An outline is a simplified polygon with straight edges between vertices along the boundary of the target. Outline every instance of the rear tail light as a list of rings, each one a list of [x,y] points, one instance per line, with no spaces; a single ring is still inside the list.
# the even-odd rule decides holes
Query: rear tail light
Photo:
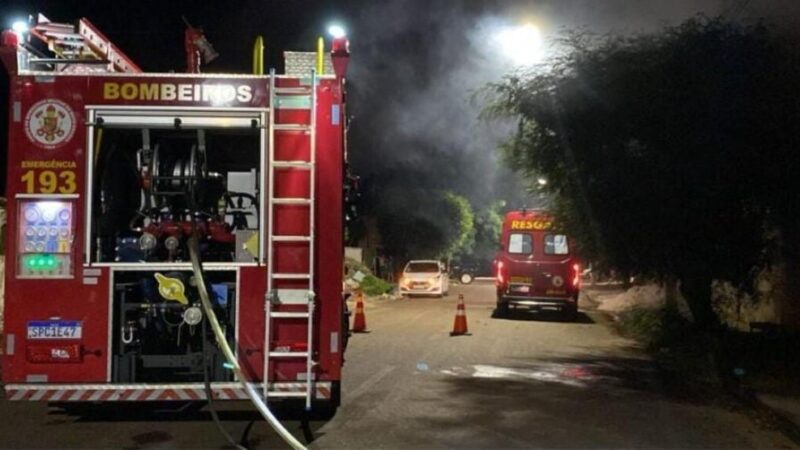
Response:
[[[505,283],[504,265],[503,261],[498,261],[497,264],[497,277],[496,275],[497,284],[502,285]]]
[[[580,269],[580,265],[576,263],[572,266],[573,272],[574,270],[573,274],[572,283],[573,287],[578,287],[580,284],[580,276],[581,274]]]

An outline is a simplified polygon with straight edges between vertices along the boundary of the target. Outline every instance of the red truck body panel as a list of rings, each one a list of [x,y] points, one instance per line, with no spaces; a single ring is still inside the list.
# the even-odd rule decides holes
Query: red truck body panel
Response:
[[[2,378],[5,384],[46,383],[94,384],[112,382],[112,342],[118,330],[112,328],[114,262],[99,264],[87,255],[87,209],[92,193],[87,183],[90,146],[90,111],[106,107],[148,111],[156,107],[173,108],[182,112],[211,115],[233,110],[263,112],[273,107],[277,124],[309,122],[310,108],[292,109],[269,105],[269,77],[168,74],[66,74],[11,71],[10,80],[7,192],[8,212],[6,243],[4,346]],[[316,166],[314,171],[276,171],[274,180],[267,180],[267,161],[259,169],[261,187],[273,181],[276,197],[309,197],[309,173],[315,173],[314,271],[313,288],[316,294],[313,349],[316,381],[340,381],[343,358],[342,302],[344,133],[343,80],[334,76],[318,77],[316,129]],[[25,224],[21,209],[26,201],[49,199],[69,205],[73,217],[62,225],[71,238],[63,252],[71,272],[62,278],[20,277]],[[237,289],[235,338],[240,363],[252,382],[264,381],[265,300],[267,296],[267,264],[270,254],[260,260],[247,264],[230,263],[224,268],[235,273]],[[275,272],[294,273],[309,272],[309,244],[282,243],[274,247]],[[309,235],[309,209],[294,205],[278,205],[275,212],[274,234]],[[275,159],[306,160],[310,157],[309,135],[301,133],[275,134]],[[39,321],[80,322],[82,331],[80,337],[29,339],[31,324]],[[286,321],[273,324],[271,347],[306,341],[306,324]],[[273,360],[267,379],[272,382],[297,382],[305,370],[305,360]],[[282,76],[276,78],[277,87],[295,87],[308,82],[300,77]],[[296,280],[277,280],[274,289],[300,286]],[[266,205],[259,208],[261,225],[269,222]],[[8,65],[14,49],[2,48],[4,62]],[[40,356],[50,351],[50,358]]]

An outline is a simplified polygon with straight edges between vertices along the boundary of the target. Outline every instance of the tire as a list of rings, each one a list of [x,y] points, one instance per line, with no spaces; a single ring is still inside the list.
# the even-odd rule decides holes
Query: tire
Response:
[[[310,418],[313,420],[322,420],[326,421],[330,420],[334,417],[341,402],[341,385],[339,381],[332,382],[331,397],[330,401],[321,401],[315,402],[311,412]]]
[[[351,313],[348,308],[347,302],[343,298],[342,324],[342,330],[341,328],[342,337],[342,352],[346,351],[348,342],[351,335],[350,328],[350,321]]]
[[[578,304],[573,304],[575,305],[565,306],[562,311],[564,318],[567,321],[572,322],[576,321],[578,314]]]
[[[495,312],[495,316],[499,318],[504,318],[509,316],[509,306],[508,302],[502,301],[502,297],[498,297]]]
[[[459,277],[459,281],[463,284],[471,284],[474,279],[474,277],[469,273],[462,273]]]

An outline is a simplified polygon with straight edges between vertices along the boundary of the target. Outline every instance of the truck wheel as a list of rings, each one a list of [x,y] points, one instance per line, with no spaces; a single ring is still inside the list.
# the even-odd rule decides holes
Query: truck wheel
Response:
[[[351,312],[349,311],[346,299],[343,299],[342,324],[341,332],[342,334],[342,353],[347,349],[347,345],[351,334],[350,331],[350,322]]]
[[[564,319],[567,321],[572,322],[576,321],[578,314],[578,307],[577,303],[572,305],[566,306],[563,309]]]
[[[499,318],[503,318],[508,317],[509,313],[509,307],[508,302],[502,300],[502,297],[498,297],[496,305],[495,316]]]
[[[339,381],[334,381],[332,384],[331,399],[328,401],[318,401],[312,406],[311,417],[314,420],[322,420],[327,421],[332,419],[336,413],[337,410],[340,405],[341,397],[341,385]]]
[[[462,273],[459,278],[460,282],[463,284],[470,284],[473,280],[474,279],[471,273]]]

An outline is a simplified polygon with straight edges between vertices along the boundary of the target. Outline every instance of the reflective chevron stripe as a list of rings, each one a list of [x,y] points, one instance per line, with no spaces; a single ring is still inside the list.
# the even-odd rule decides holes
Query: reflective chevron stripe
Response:
[[[73,384],[10,384],[5,386],[6,399],[13,401],[77,402],[82,401],[100,402],[111,401],[180,401],[207,400],[203,384],[193,383],[191,384]],[[239,383],[212,383],[212,393],[215,399],[224,400],[245,400],[249,398]],[[290,392],[305,392],[307,384],[303,382],[271,383],[271,391]],[[315,382],[316,399],[327,400],[331,398],[331,382]],[[262,392],[262,384],[252,383],[257,392]]]

